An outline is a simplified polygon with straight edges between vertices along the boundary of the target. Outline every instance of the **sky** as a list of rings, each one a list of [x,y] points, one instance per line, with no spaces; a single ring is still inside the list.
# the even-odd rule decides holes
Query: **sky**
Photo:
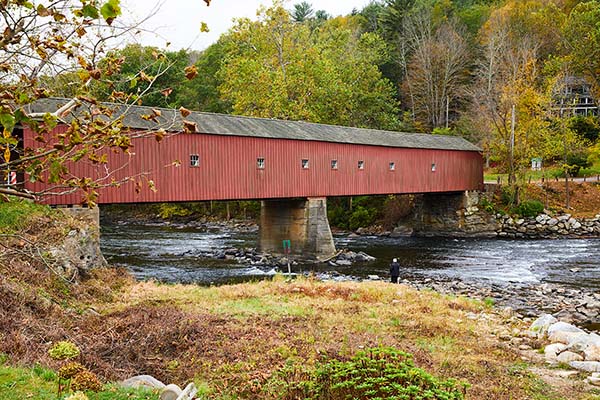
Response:
[[[189,49],[194,50],[203,50],[215,41],[233,25],[232,19],[244,17],[255,19],[257,10],[261,5],[272,6],[272,0],[213,0],[208,8],[203,0],[122,0],[121,4],[124,19],[142,20],[150,16],[142,25],[144,29],[136,36],[136,40],[144,45],[166,48],[166,43],[170,41],[169,50]],[[309,0],[315,10],[324,10],[329,14],[335,16],[349,14],[353,8],[360,10],[371,0]],[[302,0],[290,0],[285,3],[286,9],[292,9],[294,5]],[[200,32],[201,22],[206,23],[211,31],[207,33]]]

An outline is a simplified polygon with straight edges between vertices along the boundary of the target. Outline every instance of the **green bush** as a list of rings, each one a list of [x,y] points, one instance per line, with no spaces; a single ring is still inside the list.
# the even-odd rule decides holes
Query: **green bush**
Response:
[[[336,206],[328,207],[328,219],[331,225],[339,228],[346,229],[348,228],[348,224],[349,214],[340,204]]]
[[[361,227],[366,227],[374,223],[375,220],[376,210],[370,210],[365,208],[361,206],[356,206],[349,219],[348,226],[350,230],[355,230]]]
[[[186,217],[191,215],[191,211],[184,207],[177,204],[169,203],[160,203],[158,214],[161,219],[169,219],[179,217]]]
[[[535,217],[540,214],[544,213],[544,205],[540,202],[536,200],[529,201],[524,201],[512,211],[516,214],[523,217]]]
[[[76,345],[71,342],[67,341],[60,341],[53,345],[48,351],[49,356],[53,359],[58,360],[68,360],[76,358],[80,355],[80,350]]]
[[[287,368],[279,381],[283,386],[283,391],[278,394],[279,398],[288,399],[296,398],[311,399],[327,399],[331,400],[346,399],[383,399],[398,400],[402,399],[419,400],[463,400],[467,385],[458,383],[452,379],[441,380],[414,366],[411,355],[391,348],[380,347],[366,350],[358,353],[348,361],[342,361],[335,359],[325,359],[312,374],[300,373]],[[299,377],[304,377],[301,382],[295,380]]]
[[[513,187],[509,186],[502,186],[501,197],[502,204],[507,205],[513,205],[515,202],[517,193],[516,191],[517,189]]]
[[[582,153],[580,154],[571,154],[567,156],[567,165],[563,167],[566,173],[568,171],[569,175],[573,177],[577,177],[579,173],[582,168],[586,168],[590,166],[590,164],[588,161],[588,153]]]
[[[491,201],[484,197],[480,199],[479,206],[487,212],[491,214],[492,214],[496,213],[496,209],[494,205]]]

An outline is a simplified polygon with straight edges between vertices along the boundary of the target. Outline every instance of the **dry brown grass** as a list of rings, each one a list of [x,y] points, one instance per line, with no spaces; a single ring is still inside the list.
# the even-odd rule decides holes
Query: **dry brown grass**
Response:
[[[565,211],[577,217],[593,217],[600,212],[600,184],[596,182],[569,182],[570,206],[570,210],[565,209],[566,193],[564,181],[555,182],[551,181],[543,185],[539,184],[529,184],[525,190],[524,198],[538,200],[550,209],[558,211]]]
[[[45,354],[50,342],[67,339],[81,346],[83,363],[104,378],[114,380],[146,372],[166,381],[183,384],[194,378],[206,381],[212,388],[214,398],[222,398],[224,394],[233,394],[243,398],[272,398],[264,390],[266,383],[289,361],[308,369],[324,356],[347,358],[360,349],[377,346],[390,346],[412,353],[417,365],[439,376],[466,380],[471,384],[468,399],[584,399],[582,391],[563,396],[546,395],[547,386],[541,385],[522,367],[519,355],[492,334],[505,324],[500,316],[494,315],[487,319],[471,320],[466,314],[491,313],[484,306],[464,298],[451,298],[432,292],[419,292],[408,287],[380,282],[364,283],[329,283],[306,279],[289,282],[279,278],[272,281],[206,288],[190,285],[163,285],[150,282],[135,282],[121,271],[108,270],[97,271],[80,284],[67,287],[41,267],[21,260],[10,265],[0,264],[0,351],[25,364],[41,363],[54,366]]]
[[[235,387],[255,390],[238,392],[243,396],[260,397],[261,385],[289,359],[295,359],[304,365],[311,365],[323,355],[348,357],[360,349],[381,345],[394,347],[414,354],[416,363],[434,374],[466,380],[473,386],[468,391],[470,399],[526,399],[531,397],[532,389],[535,380],[521,368],[519,354],[500,342],[492,333],[502,323],[499,316],[485,321],[472,321],[466,317],[466,312],[479,313],[486,310],[482,305],[463,298],[451,298],[428,292],[419,292],[407,287],[380,283],[326,283],[303,279],[293,282],[277,281],[207,288],[180,285],[166,286],[146,282],[127,287],[118,303],[104,305],[103,313],[110,314],[113,308],[129,314],[128,305],[137,304],[137,312],[151,304],[155,307],[175,306],[181,313],[177,318],[197,322],[196,318],[217,319],[194,332],[208,340],[210,351],[206,349],[180,353],[179,360],[184,363],[193,354],[201,355],[197,365],[185,365],[185,375],[193,371],[225,392]],[[172,370],[171,379],[183,378],[180,372]],[[243,382],[254,382],[249,387]],[[226,354],[236,354],[233,359]]]

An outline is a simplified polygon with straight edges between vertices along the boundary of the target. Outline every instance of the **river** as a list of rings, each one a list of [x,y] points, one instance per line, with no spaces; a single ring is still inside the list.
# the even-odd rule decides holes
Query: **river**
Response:
[[[398,258],[401,265],[403,278],[457,279],[466,282],[518,287],[548,283],[595,292],[600,288],[600,239],[534,240],[407,238],[384,238],[372,236],[349,237],[345,235],[335,235],[336,247],[358,251],[363,251],[377,258],[375,262],[344,267],[324,264],[293,266],[293,272],[335,272],[335,275],[362,279],[374,274],[387,279],[389,263],[393,257]],[[215,259],[215,254],[230,248],[251,248],[257,246],[257,230],[251,228],[240,230],[230,229],[218,224],[195,226],[154,224],[103,224],[102,229],[101,244],[103,252],[110,263],[127,267],[139,279],[153,279],[165,282],[197,283],[202,285],[223,284],[262,279],[275,273],[272,269],[257,265],[240,265],[233,260]]]

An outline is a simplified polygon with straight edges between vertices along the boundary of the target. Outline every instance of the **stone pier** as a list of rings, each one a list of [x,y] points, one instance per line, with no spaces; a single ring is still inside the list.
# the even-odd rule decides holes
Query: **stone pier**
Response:
[[[291,246],[291,255],[308,259],[323,259],[334,255],[336,251],[327,216],[326,197],[314,198],[271,200],[265,200],[261,202],[260,247],[263,252],[278,254],[284,254],[283,242],[289,239]]]
[[[472,237],[495,237],[498,225],[493,215],[479,209],[480,198],[487,194],[477,191],[465,191],[467,192],[444,193],[430,193],[416,196],[411,224],[416,236]]]

